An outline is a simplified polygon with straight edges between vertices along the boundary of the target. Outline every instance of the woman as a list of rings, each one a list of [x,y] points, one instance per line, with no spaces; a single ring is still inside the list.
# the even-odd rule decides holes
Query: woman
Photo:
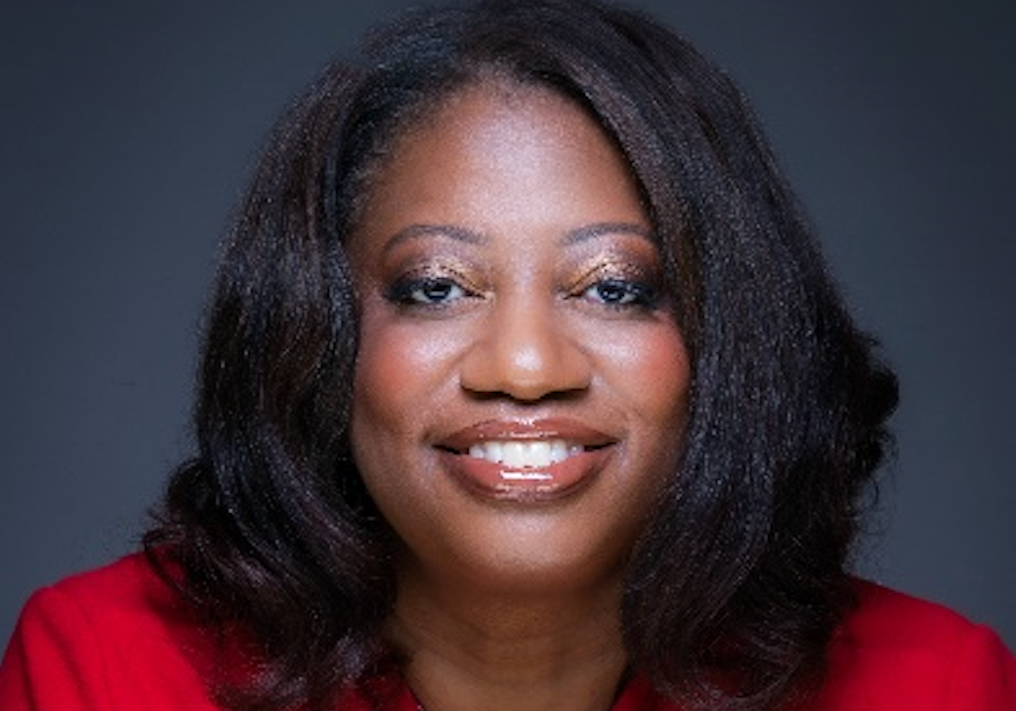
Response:
[[[30,601],[0,672],[0,705],[5,709],[548,709],[768,709],[1011,708],[1016,702],[1016,666],[995,635],[942,609],[851,578],[844,568],[865,487],[882,458],[897,388],[844,311],[797,205],[736,88],[688,45],[641,16],[579,0],[497,1],[415,14],[373,36],[359,65],[334,64],[279,125],[250,189],[225,252],[208,320],[197,414],[198,454],[175,474],[145,553],[44,590]]]

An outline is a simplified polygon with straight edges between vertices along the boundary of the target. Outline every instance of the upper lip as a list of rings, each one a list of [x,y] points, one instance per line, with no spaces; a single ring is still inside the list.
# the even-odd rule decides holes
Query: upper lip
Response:
[[[586,448],[601,447],[614,443],[616,439],[594,427],[570,418],[544,418],[531,420],[503,419],[493,419],[471,424],[453,432],[439,441],[437,446],[457,452],[466,452],[471,445],[487,441],[527,441],[561,439]]]

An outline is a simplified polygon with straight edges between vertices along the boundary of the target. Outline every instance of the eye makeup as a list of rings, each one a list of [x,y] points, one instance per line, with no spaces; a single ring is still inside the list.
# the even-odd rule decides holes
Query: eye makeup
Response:
[[[442,259],[434,262],[429,262],[402,271],[396,270],[398,275],[388,285],[384,291],[384,299],[400,308],[445,309],[464,299],[482,296],[485,292],[476,281],[467,274],[468,268],[457,260]]]
[[[582,299],[591,305],[604,307],[615,311],[634,310],[644,312],[656,311],[664,303],[665,289],[661,271],[657,265],[644,265],[644,259],[622,256],[612,251],[584,261],[577,276],[566,281],[568,286],[564,291],[566,298]]]

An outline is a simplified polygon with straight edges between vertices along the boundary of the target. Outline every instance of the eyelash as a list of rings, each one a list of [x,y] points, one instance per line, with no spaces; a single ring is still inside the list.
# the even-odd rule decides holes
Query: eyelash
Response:
[[[455,277],[435,276],[419,276],[407,275],[395,281],[387,291],[386,298],[391,302],[402,306],[434,309],[447,307],[451,302],[448,292],[460,292],[455,298],[463,298],[477,295],[474,291],[464,286]],[[436,289],[441,290],[442,294],[436,296],[427,293]]]
[[[659,298],[656,289],[651,285],[641,282],[615,277],[600,278],[580,291],[580,295],[588,297],[592,293],[597,294],[591,300],[608,308],[620,310],[628,309],[645,310],[653,310],[659,306]]]

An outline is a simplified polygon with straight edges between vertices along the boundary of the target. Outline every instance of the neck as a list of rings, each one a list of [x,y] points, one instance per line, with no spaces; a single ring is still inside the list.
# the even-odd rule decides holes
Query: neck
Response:
[[[389,638],[407,657],[405,676],[425,711],[607,711],[616,695],[626,667],[619,617],[619,586],[615,583],[597,589],[553,597],[500,594],[430,586],[410,577],[400,580],[399,597],[389,629]]]

